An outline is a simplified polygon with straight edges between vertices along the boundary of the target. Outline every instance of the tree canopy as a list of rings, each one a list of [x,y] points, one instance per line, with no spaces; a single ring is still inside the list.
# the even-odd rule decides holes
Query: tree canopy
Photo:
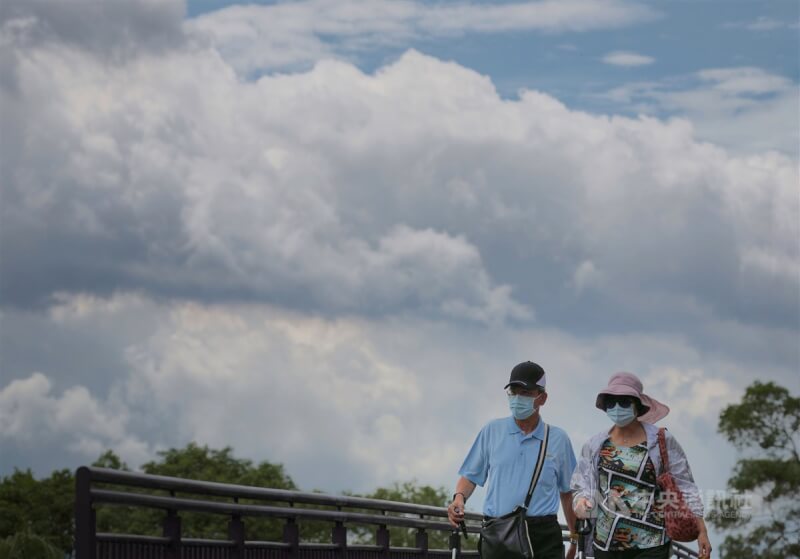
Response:
[[[10,476],[3,477],[0,481],[0,538],[6,538],[20,534],[36,534],[43,537],[51,544],[66,551],[72,549],[72,519],[75,484],[72,473],[67,469],[54,471],[49,477],[39,480],[35,479],[30,469],[14,471]],[[9,541],[7,550],[17,549],[21,546],[36,545],[25,538]]]
[[[748,387],[740,403],[727,406],[720,414],[719,431],[742,453],[727,484],[731,494],[726,498],[717,499],[710,519],[716,527],[736,533],[726,536],[720,555],[726,559],[781,559],[800,556],[800,456],[798,452],[800,431],[800,398],[792,396],[787,389],[772,382],[763,383],[757,381]]]
[[[43,542],[67,553],[71,551],[73,539],[73,510],[75,482],[73,473],[66,469],[53,472],[50,477],[37,480],[30,470],[15,470],[11,475],[0,478],[0,553],[11,553],[10,549],[44,549]],[[242,485],[296,490],[297,486],[281,465],[264,461],[256,464],[249,460],[235,457],[230,446],[219,450],[191,443],[187,447],[159,452],[156,460],[144,464],[140,469],[143,473]],[[117,506],[101,506],[96,510],[97,531],[146,535],[162,535],[163,512],[144,508]],[[378,489],[363,497],[444,506],[448,496],[445,489],[419,485],[416,480]],[[180,515],[183,537],[228,539],[228,518],[219,515],[185,512]],[[247,540],[279,541],[282,537],[283,521],[276,519],[246,517],[244,521]],[[302,542],[330,542],[332,524],[321,522],[304,522],[300,524]],[[415,530],[390,528],[392,546],[416,546]],[[98,457],[93,466],[122,470],[130,469],[113,451],[109,450]],[[352,543],[373,543],[375,538],[374,528],[353,527],[350,534]],[[429,547],[434,548],[447,548],[447,533],[429,533]],[[125,488],[129,491],[162,495],[165,493],[154,490]],[[242,504],[263,502],[240,499]],[[179,497],[193,497],[180,493]]]
[[[21,531],[0,540],[0,559],[63,559],[64,553],[62,550],[52,544],[44,538],[30,533],[26,531]]]
[[[191,443],[182,449],[170,449],[158,453],[159,460],[146,463],[140,468],[144,473],[233,484],[294,490],[298,488],[285,472],[282,465],[264,462],[255,465],[251,460],[235,458],[230,447],[219,450]],[[101,507],[97,514],[97,530],[103,532],[115,532],[148,535],[161,535],[163,514],[157,510],[123,507]],[[228,519],[218,515],[186,512],[181,515],[183,537],[226,539],[228,535]],[[282,525],[278,519],[245,518],[245,528],[248,539],[276,540],[281,538]],[[121,469],[128,468],[109,450],[93,465]],[[145,493],[164,494],[157,491],[141,491]],[[256,502],[243,499],[240,503]],[[210,500],[215,497],[203,497]]]
[[[449,495],[445,488],[426,485],[419,485],[415,480],[402,483],[395,483],[389,487],[381,487],[368,494],[360,495],[367,498],[383,500],[404,502],[431,506],[444,507],[449,503]],[[389,527],[390,539],[392,547],[415,547],[417,530],[412,528]],[[449,532],[433,531],[428,533],[428,545],[430,549],[447,549]],[[354,530],[359,543],[375,543],[375,531],[367,528],[358,527]],[[445,522],[445,518],[440,519]],[[462,546],[466,543],[462,541]]]

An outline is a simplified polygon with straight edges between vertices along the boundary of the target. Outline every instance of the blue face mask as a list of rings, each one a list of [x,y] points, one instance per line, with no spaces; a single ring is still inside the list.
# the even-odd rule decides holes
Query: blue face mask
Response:
[[[635,407],[631,405],[627,407],[622,407],[618,404],[614,404],[616,405],[606,410],[607,415],[613,423],[620,427],[623,427],[631,423],[636,417]]]
[[[536,411],[536,407],[534,403],[535,397],[530,397],[518,395],[508,395],[509,405],[512,415],[515,419],[522,420],[529,418]]]

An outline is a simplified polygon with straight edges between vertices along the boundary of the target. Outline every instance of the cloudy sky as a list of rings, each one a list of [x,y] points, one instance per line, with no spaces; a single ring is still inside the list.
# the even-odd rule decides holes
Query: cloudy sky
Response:
[[[503,388],[512,365],[530,358],[546,367],[551,395],[543,416],[569,431],[576,449],[607,421],[592,401],[611,373],[623,369],[640,374],[649,392],[673,408],[665,423],[685,446],[702,489],[721,490],[737,455],[716,432],[717,414],[754,380],[775,380],[797,393],[800,387],[800,192],[798,188],[798,4],[793,0],[658,2],[626,0],[447,1],[397,0],[304,0],[236,5],[218,1],[136,0],[9,0],[0,6],[0,257],[0,475],[29,466],[38,474],[91,462],[108,447],[137,467],[161,450],[195,441],[217,448],[230,445],[238,456],[283,463],[302,489],[366,491],[404,479],[449,486],[480,425],[507,412]]]

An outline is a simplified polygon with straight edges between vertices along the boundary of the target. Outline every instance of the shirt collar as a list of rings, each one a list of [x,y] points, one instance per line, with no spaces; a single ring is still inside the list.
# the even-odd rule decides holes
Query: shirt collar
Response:
[[[540,415],[540,417],[537,426],[532,433],[526,434],[519,427],[513,417],[514,416],[508,416],[509,428],[509,434],[519,434],[525,437],[532,435],[534,437],[540,440],[544,440],[544,422]]]

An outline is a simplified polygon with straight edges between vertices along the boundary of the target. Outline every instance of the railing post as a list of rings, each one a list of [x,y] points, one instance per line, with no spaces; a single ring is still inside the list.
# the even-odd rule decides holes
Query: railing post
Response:
[[[228,538],[234,541],[234,547],[230,556],[230,559],[244,559],[245,527],[243,522],[240,516],[235,515],[229,522],[228,527]]]
[[[75,537],[74,546],[77,559],[96,559],[96,515],[92,506],[90,493],[91,483],[91,475],[89,469],[85,467],[79,467],[76,473],[76,492],[74,509],[75,519]]]
[[[452,531],[449,537],[449,547],[451,550],[454,549],[456,550],[456,557],[461,557],[461,547],[460,536],[457,531]]]
[[[380,547],[384,557],[389,557],[390,539],[390,533],[386,525],[379,525],[376,535],[376,544]]]
[[[166,559],[181,559],[181,544],[182,532],[181,519],[175,510],[168,510],[167,515],[164,520],[163,529],[163,536],[170,539],[170,541],[165,555]]]
[[[282,542],[289,544],[289,552],[293,557],[297,554],[299,547],[299,528],[294,518],[288,518],[283,528],[283,535]]]
[[[332,543],[338,545],[338,551],[341,556],[346,556],[347,544],[347,530],[343,523],[339,521],[337,521],[332,529]]]
[[[418,528],[416,534],[416,547],[420,549],[423,557],[427,557],[428,554],[429,544],[428,534],[425,528]]]

